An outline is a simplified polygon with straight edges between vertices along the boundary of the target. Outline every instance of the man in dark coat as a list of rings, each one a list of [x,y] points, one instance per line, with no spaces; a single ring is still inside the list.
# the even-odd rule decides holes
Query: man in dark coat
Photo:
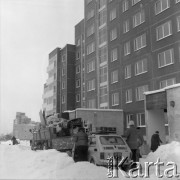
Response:
[[[74,134],[75,150],[75,156],[77,156],[77,161],[87,161],[88,151],[88,137],[86,133],[84,132],[84,128],[79,128],[79,132],[75,135]]]
[[[128,145],[132,152],[132,158],[133,162],[138,162],[139,160],[139,156],[137,155],[139,146],[138,137],[138,130],[135,128],[134,121],[131,120],[129,123],[129,127],[131,127],[126,131],[124,136],[126,137],[126,141]]]
[[[157,149],[159,145],[160,147],[160,143],[162,143],[162,142],[159,136],[159,131],[156,131],[155,134],[152,135],[151,140],[151,148],[152,152],[155,152]]]
[[[14,135],[11,140],[12,140],[13,145],[17,144],[17,141]]]

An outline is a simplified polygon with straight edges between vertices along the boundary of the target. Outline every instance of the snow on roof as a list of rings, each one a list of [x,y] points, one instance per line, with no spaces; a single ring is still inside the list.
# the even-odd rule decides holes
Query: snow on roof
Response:
[[[175,84],[170,86],[165,87],[165,88],[152,91],[149,91],[143,93],[146,95],[153,94],[163,92],[169,89],[180,87],[180,83]]]

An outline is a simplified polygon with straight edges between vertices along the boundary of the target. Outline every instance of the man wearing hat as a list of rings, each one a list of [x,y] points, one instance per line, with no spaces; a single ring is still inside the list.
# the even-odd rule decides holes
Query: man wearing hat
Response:
[[[160,147],[160,143],[162,143],[162,142],[159,136],[159,131],[156,131],[155,134],[152,135],[151,140],[151,148],[152,152],[155,152],[157,149],[159,145]]]
[[[129,124],[129,129],[127,129],[127,131],[125,133],[126,141],[128,145],[132,152],[132,159],[134,162],[138,162],[139,160],[139,155],[138,157],[137,152],[139,147],[138,136],[138,130],[135,128],[134,121],[130,120],[128,126]]]

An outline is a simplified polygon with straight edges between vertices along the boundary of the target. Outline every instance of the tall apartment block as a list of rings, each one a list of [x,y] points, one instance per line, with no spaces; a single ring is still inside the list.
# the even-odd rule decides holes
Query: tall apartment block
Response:
[[[47,81],[44,85],[43,102],[43,109],[45,113],[45,117],[46,116],[56,113],[59,113],[60,111],[60,95],[59,91],[60,87],[60,70],[59,72],[60,67],[61,57],[61,53],[60,48],[55,48],[49,55],[49,63],[47,69],[48,77]]]
[[[84,19],[79,23],[75,27],[76,61],[76,83],[80,79],[81,84],[76,87],[76,107],[98,108],[123,109],[125,113],[125,127],[130,120],[134,120],[136,124],[145,130],[144,99],[144,92],[160,89],[176,83],[180,83],[180,0],[84,0],[84,6],[85,10]],[[164,111],[166,115],[166,109]]]
[[[46,84],[44,84],[43,105],[43,109],[45,113],[45,116],[51,115],[53,114],[60,113],[66,110],[73,110],[75,107],[75,54],[75,46],[73,45],[68,44],[63,48],[62,49],[58,48],[54,49],[49,55],[49,64],[47,68],[48,78]]]

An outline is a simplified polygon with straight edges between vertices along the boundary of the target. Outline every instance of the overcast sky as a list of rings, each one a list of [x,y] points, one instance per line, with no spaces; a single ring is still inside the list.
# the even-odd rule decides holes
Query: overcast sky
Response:
[[[74,26],[84,18],[84,0],[0,0],[0,68],[0,111],[0,134],[10,132],[12,131],[13,120],[15,119],[16,112],[25,112],[28,117],[35,121],[39,121],[39,112],[42,107],[42,103],[43,85],[47,79],[46,69],[48,64],[48,54],[57,47],[63,47],[67,44],[74,44]]]

